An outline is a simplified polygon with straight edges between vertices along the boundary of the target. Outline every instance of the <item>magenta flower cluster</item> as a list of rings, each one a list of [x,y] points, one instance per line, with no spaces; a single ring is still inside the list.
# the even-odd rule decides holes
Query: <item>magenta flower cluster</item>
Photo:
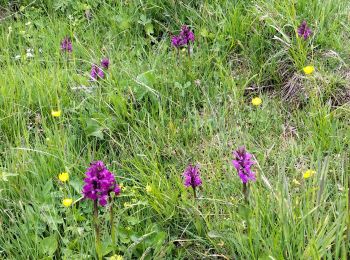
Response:
[[[108,69],[109,67],[110,62],[108,58],[103,58],[101,61],[101,67],[97,66],[96,64],[92,64],[92,67],[90,72],[90,76],[93,81],[94,79],[94,81],[105,77],[105,71],[104,73],[103,69]],[[65,37],[61,42],[61,50],[64,51],[68,52],[72,52],[72,43],[69,37]]]
[[[310,36],[312,33],[311,29],[308,26],[306,21],[303,21],[299,27],[297,31],[298,31],[298,33],[299,37],[303,37],[305,41],[306,40],[310,37]]]
[[[110,68],[109,67],[109,64],[110,62],[108,58],[103,58],[101,61],[101,66],[106,69]]]
[[[93,64],[91,69],[90,74],[92,80],[96,80],[100,78],[104,78],[104,74],[105,75],[102,69],[96,65],[94,64]]]
[[[200,177],[199,167],[197,166],[193,166],[190,164],[185,170],[183,174],[184,180],[184,185],[187,187],[191,187],[194,189],[202,184],[202,181]]]
[[[84,198],[90,199],[96,201],[97,199],[101,206],[105,206],[107,203],[107,201],[111,194],[111,192],[115,192],[115,196],[120,194],[120,188],[115,179],[114,175],[107,169],[102,161],[98,161],[90,164],[90,166],[87,170],[86,174],[86,178],[84,180],[85,184],[82,191]]]
[[[65,37],[61,42],[61,50],[64,51],[68,52],[72,52],[72,43],[69,37]]]
[[[232,162],[237,171],[238,174],[243,183],[247,183],[249,181],[255,181],[256,179],[255,173],[251,170],[251,166],[256,163],[252,160],[252,155],[246,151],[245,147],[241,147],[238,149],[233,153],[235,158]]]
[[[90,75],[92,80],[96,80],[100,78],[104,78],[105,74],[102,68],[107,69],[108,69],[109,65],[109,59],[107,58],[103,58],[101,61],[101,68],[95,64],[93,64],[91,70]]]
[[[191,41],[193,43],[195,40],[195,36],[194,34],[188,26],[184,25],[182,27],[179,35],[176,35],[172,36],[171,41],[173,46],[177,48],[182,47],[186,45],[189,45]]]

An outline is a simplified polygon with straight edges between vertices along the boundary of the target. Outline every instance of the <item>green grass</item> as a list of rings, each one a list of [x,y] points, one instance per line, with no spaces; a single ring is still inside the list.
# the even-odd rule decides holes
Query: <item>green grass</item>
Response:
[[[344,0],[181,1],[168,0],[130,1],[64,1],[23,1],[21,11],[11,16],[11,11],[3,11],[0,30],[0,65],[0,259],[94,259],[96,254],[92,224],[92,202],[80,200],[85,170],[91,161],[102,159],[124,187],[115,204],[116,244],[110,239],[108,207],[100,210],[103,249],[106,259],[114,254],[123,255],[125,259],[271,259],[347,259],[350,249],[349,189],[350,121],[350,76],[349,59],[350,51],[349,2]],[[251,184],[250,205],[245,205],[241,190],[242,185],[232,164],[232,151],[243,144],[256,158],[257,182]],[[179,57],[170,45],[169,32],[177,33],[182,24],[190,25],[197,36],[190,60],[183,51]],[[188,163],[199,163],[203,182],[197,201],[193,201],[191,191],[183,187],[181,175]],[[91,63],[97,63],[105,56],[110,58],[111,64],[105,78],[97,83],[88,82]],[[311,38],[306,42],[297,38],[296,29],[304,18],[313,30]],[[60,41],[66,36],[73,38],[73,51],[70,56],[60,52]],[[65,185],[60,184],[56,176],[62,171],[69,171],[70,181]],[[302,67],[314,64],[316,71],[312,76],[303,76]],[[61,202],[67,196],[77,201],[71,208],[64,208]],[[255,95],[261,97],[264,103],[259,107],[253,107],[250,102]],[[313,169],[317,172],[312,178],[303,179],[303,171]],[[62,116],[56,119],[51,116],[51,109],[62,109]],[[27,48],[34,48],[34,58],[25,58]],[[90,4],[91,20],[85,18],[86,3]],[[284,98],[291,85],[295,86],[290,97]],[[146,193],[146,185],[152,189]]]

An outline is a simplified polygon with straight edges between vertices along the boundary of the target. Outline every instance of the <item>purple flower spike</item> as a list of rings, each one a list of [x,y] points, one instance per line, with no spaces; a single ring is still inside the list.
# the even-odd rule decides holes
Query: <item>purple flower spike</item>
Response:
[[[191,186],[194,190],[197,186],[201,186],[202,182],[201,178],[200,177],[199,167],[197,166],[193,166],[190,164],[186,169],[184,173],[183,174],[184,180],[184,184],[186,187],[190,187]]]
[[[96,80],[97,78],[98,67],[94,64],[93,63],[91,70],[90,75],[93,80]]]
[[[172,45],[177,48],[181,47],[183,45],[182,42],[181,38],[178,36],[172,36],[171,41]]]
[[[61,50],[64,51],[68,52],[72,52],[72,43],[69,37],[65,37],[61,42]]]
[[[306,40],[310,37],[310,36],[312,33],[311,29],[307,26],[307,22],[305,21],[303,21],[299,27],[298,29],[298,33],[299,37],[303,37],[305,41]]]
[[[181,29],[180,34],[176,36],[177,35],[172,36],[171,41],[172,45],[177,48],[182,47],[189,44],[191,42],[193,43],[195,40],[195,36],[188,26],[184,25]]]
[[[90,164],[90,166],[87,170],[86,174],[86,178],[84,180],[85,184],[83,188],[82,192],[85,198],[93,200],[97,200],[101,206],[105,206],[109,197],[110,197],[111,192],[115,192],[115,196],[120,194],[120,188],[116,182],[114,175],[107,169],[102,161],[98,161]]]
[[[182,26],[180,34],[180,38],[182,39],[183,44],[188,44],[190,42],[192,42],[192,44],[195,40],[195,36],[193,32],[192,32],[188,26],[184,25],[185,26]]]
[[[247,183],[249,181],[255,181],[256,179],[255,173],[251,170],[251,166],[256,163],[252,160],[252,155],[246,151],[245,147],[240,147],[240,148],[236,150],[233,154],[234,154],[235,158],[232,162],[237,171],[237,172],[243,183]]]
[[[108,69],[109,65],[109,63],[110,63],[108,58],[103,58],[101,62],[101,66],[106,69]]]
[[[100,78],[104,78],[104,74],[105,75],[102,69],[98,68],[97,73],[98,77]]]
[[[104,73],[102,69],[97,66],[98,65],[93,64],[91,70],[90,75],[92,79],[92,80],[96,80],[100,78],[104,78]]]

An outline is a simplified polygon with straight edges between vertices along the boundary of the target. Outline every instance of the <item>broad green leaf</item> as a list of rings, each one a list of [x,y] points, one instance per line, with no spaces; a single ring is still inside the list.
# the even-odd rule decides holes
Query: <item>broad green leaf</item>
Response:
[[[152,23],[147,23],[145,26],[145,31],[147,35],[150,35],[154,33],[154,28]]]
[[[135,225],[141,222],[140,221],[138,218],[132,216],[128,216],[126,219],[129,224],[131,225]]]
[[[87,136],[93,136],[98,138],[102,140],[104,139],[103,130],[104,128],[101,126],[99,124],[96,120],[90,119],[89,118],[86,122],[86,129],[85,129]]]
[[[154,72],[152,70],[148,70],[150,71],[147,71],[143,73],[138,75],[137,78],[138,81],[143,83],[148,86],[151,86],[156,83],[156,78]]]
[[[75,180],[70,180],[68,183],[78,194],[82,192],[81,191],[83,185],[83,181]]]
[[[131,20],[132,22],[131,18],[125,15],[119,15],[116,17],[116,21],[118,26],[121,30],[125,30],[130,28],[131,26]]]
[[[57,250],[58,244],[56,235],[52,235],[47,237],[46,237],[41,240],[40,245],[41,248],[44,254],[46,254],[50,256],[52,256],[55,252]]]

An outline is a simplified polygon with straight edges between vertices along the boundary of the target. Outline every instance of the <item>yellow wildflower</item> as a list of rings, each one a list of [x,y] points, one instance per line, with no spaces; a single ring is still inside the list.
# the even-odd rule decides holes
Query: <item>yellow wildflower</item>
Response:
[[[68,198],[64,199],[62,201],[63,206],[67,207],[71,206],[71,205],[73,201],[72,199]]]
[[[108,259],[111,260],[123,260],[124,259],[123,256],[119,255],[116,255],[116,254],[112,256]]]
[[[152,192],[152,187],[151,186],[147,184],[146,187],[146,191],[148,194]]]
[[[63,172],[59,174],[58,177],[61,182],[65,182],[69,180],[69,176],[68,172]]]
[[[310,169],[306,171],[305,171],[303,175],[303,178],[306,179],[311,177],[317,172],[315,171]]]
[[[255,106],[260,106],[262,103],[262,99],[258,97],[256,97],[252,99],[251,103]]]
[[[309,75],[313,73],[315,69],[314,66],[307,66],[303,68],[304,73],[307,75]]]
[[[61,110],[52,110],[51,113],[52,116],[55,117],[60,117],[61,115]]]

